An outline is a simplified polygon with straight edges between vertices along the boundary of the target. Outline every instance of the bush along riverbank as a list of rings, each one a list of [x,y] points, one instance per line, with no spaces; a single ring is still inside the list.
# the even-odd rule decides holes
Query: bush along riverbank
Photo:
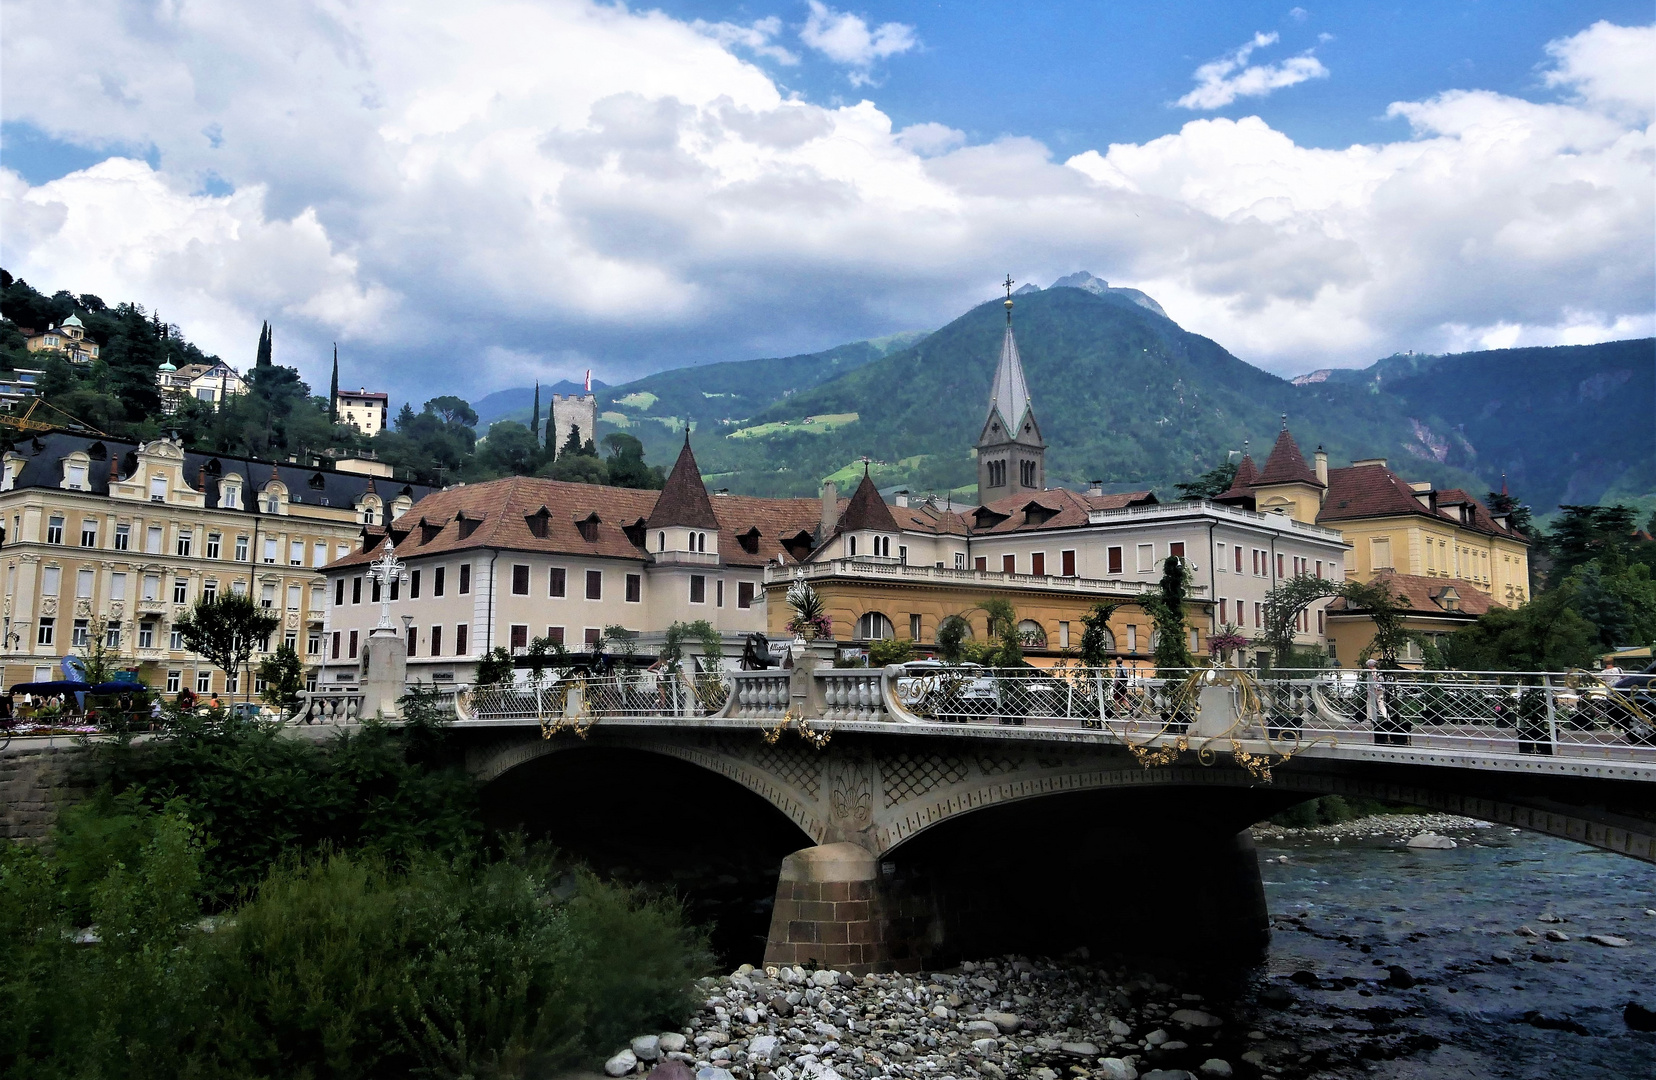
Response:
[[[180,719],[152,745],[123,748],[107,760],[108,783],[93,799],[64,813],[51,846],[0,848],[0,1073],[8,1077],[379,1076],[526,1077],[600,1059],[610,1045],[639,1028],[681,1025],[695,1004],[692,985],[711,963],[704,935],[686,924],[678,904],[611,884],[509,838],[481,838],[470,780],[441,766],[441,727],[420,720],[402,730],[374,729],[320,748],[221,716]]]

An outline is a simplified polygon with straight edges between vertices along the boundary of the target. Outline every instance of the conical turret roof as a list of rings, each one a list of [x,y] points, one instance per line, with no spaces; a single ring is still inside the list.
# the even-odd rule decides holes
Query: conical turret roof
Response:
[[[898,527],[890,509],[881,497],[871,478],[865,469],[865,475],[850,499],[838,525],[841,532],[868,530],[896,532]]]
[[[719,523],[714,513],[696,461],[690,446],[688,427],[684,445],[646,523],[646,528],[683,527],[707,529],[719,529]]]
[[[1262,471],[1254,482],[1255,486],[1283,483],[1305,483],[1318,487],[1325,486],[1306,462],[1288,429],[1284,418],[1284,424]]]
[[[1009,433],[1015,433],[1030,402],[1030,395],[1012,327],[1009,320],[1004,334],[1002,351],[992,384],[989,406],[991,412],[998,410]]]

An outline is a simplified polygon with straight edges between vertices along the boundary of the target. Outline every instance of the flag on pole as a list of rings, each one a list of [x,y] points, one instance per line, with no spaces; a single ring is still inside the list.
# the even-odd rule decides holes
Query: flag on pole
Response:
[[[590,395],[592,382],[591,373],[591,369],[586,369],[585,376],[585,393]]]

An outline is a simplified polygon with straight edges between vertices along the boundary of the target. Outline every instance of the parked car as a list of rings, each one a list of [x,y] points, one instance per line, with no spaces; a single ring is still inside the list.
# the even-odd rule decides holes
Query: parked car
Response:
[[[1630,742],[1640,745],[1656,745],[1656,661],[1639,672],[1624,675],[1612,682],[1607,704],[1610,722],[1621,730]]]
[[[899,702],[918,715],[956,721],[994,714],[996,707],[995,681],[983,673],[983,666],[973,663],[949,665],[937,660],[917,660],[905,663],[896,681],[896,691]]]

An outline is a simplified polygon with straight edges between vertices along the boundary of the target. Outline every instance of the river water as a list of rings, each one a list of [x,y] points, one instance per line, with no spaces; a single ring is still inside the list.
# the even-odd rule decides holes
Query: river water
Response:
[[[1656,866],[1550,837],[1497,826],[1450,831],[1459,844],[1454,850],[1410,850],[1400,838],[1283,838],[1258,841],[1267,898],[1275,923],[1269,957],[1247,997],[1294,995],[1291,1007],[1257,1009],[1258,1023],[1293,1046],[1311,1074],[1395,1078],[1656,1078],[1656,1035],[1630,1031],[1621,1012],[1629,1000],[1656,1010],[1656,914]],[[1624,948],[1608,948],[1582,940],[1591,933],[1626,938]],[[1550,929],[1569,935],[1567,943],[1519,935],[1525,925],[1544,935]]]

